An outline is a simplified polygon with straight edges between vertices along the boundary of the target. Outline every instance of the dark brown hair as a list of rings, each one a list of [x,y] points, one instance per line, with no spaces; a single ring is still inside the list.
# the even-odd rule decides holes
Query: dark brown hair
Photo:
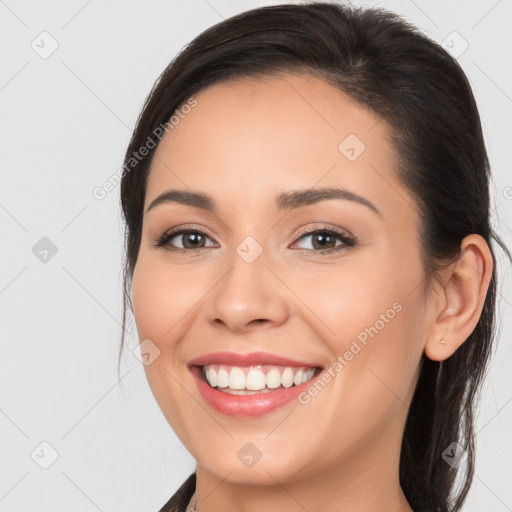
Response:
[[[427,293],[441,266],[459,257],[461,239],[470,234],[480,234],[490,247],[495,266],[479,322],[471,335],[451,357],[441,363],[423,357],[403,436],[400,464],[400,484],[412,508],[438,512],[459,511],[465,500],[473,478],[475,449],[474,413],[480,388],[493,347],[497,285],[496,261],[492,243],[497,242],[511,260],[511,254],[490,225],[489,186],[490,170],[477,106],[468,81],[459,64],[444,49],[398,15],[379,8],[356,8],[334,3],[313,3],[273,5],[250,10],[227,19],[204,31],[180,52],[159,77],[144,104],[125,156],[125,170],[121,183],[121,203],[126,226],[124,281],[124,312],[120,356],[124,343],[127,307],[132,310],[131,283],[140,245],[146,185],[154,148],[133,167],[133,156],[147,141],[193,94],[210,85],[239,78],[266,77],[285,72],[322,78],[385,120],[397,158],[397,176],[416,200],[421,220],[421,241],[425,289]],[[446,463],[441,454],[455,441],[467,452],[466,463],[458,469]],[[182,487],[168,507],[178,510],[186,489]],[[454,489],[457,473],[462,471],[459,488]]]

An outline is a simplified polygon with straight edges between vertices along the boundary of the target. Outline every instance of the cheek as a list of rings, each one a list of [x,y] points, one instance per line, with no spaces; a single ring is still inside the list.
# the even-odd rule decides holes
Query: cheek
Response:
[[[194,307],[204,298],[207,288],[201,279],[193,278],[189,269],[185,271],[185,267],[167,265],[154,258],[152,260],[142,257],[138,260],[133,276],[132,295],[134,315],[140,339],[150,338],[156,345],[164,344],[166,340],[175,339],[185,332],[186,328],[194,314]]]
[[[144,254],[140,254],[134,271],[132,283],[132,299],[134,316],[140,341],[148,339],[157,346],[160,352],[150,364],[144,365],[144,369],[148,383],[155,398],[169,424],[182,440],[188,440],[188,427],[193,421],[184,419],[184,411],[190,410],[190,398],[185,386],[179,384],[183,379],[179,341],[184,335],[189,326],[193,310],[193,303],[197,302],[198,291],[191,282],[190,273],[181,272],[175,268],[167,267],[167,272],[162,264],[148,258]]]
[[[362,424],[369,425],[365,418],[381,416],[381,419],[407,403],[421,355],[421,326],[418,321],[421,317],[422,308],[419,294],[409,293],[413,287],[389,266],[382,265],[373,273],[368,266],[360,271],[352,267],[350,272],[331,274],[330,279],[317,280],[323,285],[314,288],[301,285],[305,303],[314,305],[320,332],[327,333],[323,338],[332,353],[333,393],[337,396],[329,402],[333,405],[332,415],[343,416],[348,408]],[[338,404],[343,404],[344,412],[334,410]]]
[[[326,268],[312,276],[311,272],[297,272],[297,275],[288,277],[294,284],[294,292],[303,304],[310,307],[316,318],[315,322],[319,327],[319,331],[336,352],[343,351],[348,340],[358,337],[364,341],[365,329],[378,322],[378,327],[382,327],[381,315],[394,319],[398,306],[392,307],[399,300],[399,294],[394,291],[393,276],[385,272],[385,268],[381,265],[373,271],[368,265],[354,264],[340,264],[339,268],[332,267]]]

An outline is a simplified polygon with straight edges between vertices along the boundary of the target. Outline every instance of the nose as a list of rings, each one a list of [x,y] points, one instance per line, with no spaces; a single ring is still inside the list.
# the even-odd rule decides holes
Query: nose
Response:
[[[268,261],[264,250],[257,259],[250,263],[244,260],[236,251],[229,260],[230,267],[208,295],[207,313],[209,322],[215,326],[239,333],[259,328],[266,328],[284,323],[288,315],[288,302],[287,289],[285,285],[267,265]]]

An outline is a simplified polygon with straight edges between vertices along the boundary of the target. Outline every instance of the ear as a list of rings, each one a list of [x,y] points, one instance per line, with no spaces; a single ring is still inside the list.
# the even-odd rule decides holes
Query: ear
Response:
[[[493,270],[493,262],[492,255],[486,242],[480,235],[470,234],[461,241],[461,253],[458,259],[445,272],[436,311],[434,313],[435,319],[428,336],[424,350],[427,357],[432,360],[441,361],[450,357],[467,339],[474,330],[480,318]]]

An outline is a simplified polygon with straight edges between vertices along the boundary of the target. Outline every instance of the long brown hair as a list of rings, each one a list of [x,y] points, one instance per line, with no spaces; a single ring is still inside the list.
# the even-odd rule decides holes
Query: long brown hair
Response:
[[[400,484],[412,508],[439,512],[460,511],[471,485],[474,469],[474,413],[480,386],[493,348],[497,276],[493,242],[497,242],[511,260],[511,254],[490,225],[489,196],[490,170],[477,106],[466,76],[457,62],[444,49],[398,15],[379,8],[358,8],[330,3],[269,5],[247,11],[214,25],[199,35],[178,54],[157,80],[144,105],[125,155],[125,169],[121,183],[121,204],[126,226],[124,281],[124,310],[120,357],[124,343],[127,308],[132,310],[131,283],[140,245],[146,184],[154,148],[134,164],[133,155],[196,93],[207,86],[239,77],[267,76],[285,71],[320,77],[386,120],[398,160],[397,176],[416,199],[421,219],[422,258],[427,289],[438,275],[441,264],[458,258],[461,240],[472,232],[481,235],[490,247],[494,262],[494,269],[480,319],[472,334],[452,356],[441,363],[423,357],[417,384],[405,427],[400,458]],[[457,468],[446,463],[441,453],[455,441],[467,452],[466,464]],[[189,479],[168,506],[177,508],[194,479]],[[454,490],[456,475],[462,484]]]

